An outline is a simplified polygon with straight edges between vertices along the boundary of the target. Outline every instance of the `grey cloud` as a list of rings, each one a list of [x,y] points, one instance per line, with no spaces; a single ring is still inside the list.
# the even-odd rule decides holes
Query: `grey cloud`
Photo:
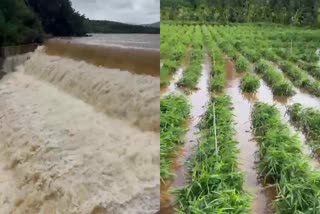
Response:
[[[127,23],[142,24],[150,23],[155,22],[160,20],[160,0],[71,0],[72,4],[75,9],[81,13],[85,14],[88,18],[92,19],[107,20],[123,22]]]

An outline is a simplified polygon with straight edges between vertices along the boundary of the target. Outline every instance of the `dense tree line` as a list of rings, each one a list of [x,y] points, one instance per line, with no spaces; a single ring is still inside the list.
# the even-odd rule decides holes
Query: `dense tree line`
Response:
[[[77,12],[73,9],[70,0],[0,0],[0,46],[4,46],[40,42],[44,39],[45,34],[56,36],[82,36],[86,34],[87,29],[85,25],[85,17]]]
[[[27,4],[37,13],[42,23],[45,32],[51,34],[55,36],[82,36],[86,34],[86,29],[84,21],[85,19],[84,15],[82,15],[75,11],[72,7],[70,0],[26,0]]]
[[[24,0],[0,0],[0,46],[3,46],[28,43],[39,42],[43,39],[43,32],[40,21],[36,15],[31,9],[27,7]]]
[[[178,20],[210,22],[272,22],[284,24],[305,25],[320,25],[320,0],[161,0],[161,16],[162,20]]]
[[[149,34],[147,33],[154,34],[159,34],[160,32],[160,28],[156,27],[148,26],[134,25],[121,23],[117,22],[107,21],[91,20],[87,20],[88,32],[95,33],[144,33]]]
[[[132,25],[115,22],[105,21],[92,21],[86,18],[73,9],[70,0],[0,0],[0,46],[6,46],[39,42],[43,41],[45,34],[55,36],[84,36],[87,32],[98,33],[160,33],[160,29],[147,26]]]

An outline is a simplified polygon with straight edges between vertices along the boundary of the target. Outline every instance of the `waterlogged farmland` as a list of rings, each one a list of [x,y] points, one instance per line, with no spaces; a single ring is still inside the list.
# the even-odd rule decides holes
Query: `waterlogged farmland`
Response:
[[[160,109],[161,157],[161,213],[257,213],[261,214],[282,213],[320,213],[320,174],[319,170],[320,136],[320,30],[276,25],[250,24],[216,25],[167,23],[161,26],[160,46],[161,50],[161,65],[160,76],[162,96]]]

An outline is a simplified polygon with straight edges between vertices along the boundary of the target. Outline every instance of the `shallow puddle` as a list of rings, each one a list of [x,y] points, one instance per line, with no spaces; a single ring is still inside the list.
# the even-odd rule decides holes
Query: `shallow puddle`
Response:
[[[177,82],[182,78],[183,74],[184,68],[179,68],[172,76],[170,79],[170,83],[168,87],[163,90],[163,94],[161,95],[165,96],[170,94],[171,93],[175,92],[182,93],[181,89],[179,87],[178,89]]]

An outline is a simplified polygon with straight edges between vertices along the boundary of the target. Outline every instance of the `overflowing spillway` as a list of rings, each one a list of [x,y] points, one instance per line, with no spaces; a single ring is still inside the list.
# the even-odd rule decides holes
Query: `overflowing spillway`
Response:
[[[125,120],[134,125],[144,130],[152,130],[159,131],[160,109],[159,105],[160,87],[159,89],[160,82],[159,78],[145,75],[136,75],[128,72],[91,65],[85,62],[81,62],[58,56],[50,56],[44,53],[43,49],[39,49],[25,65],[25,72],[50,82],[66,92],[72,94],[111,116]]]
[[[17,72],[6,75],[0,82],[0,214],[14,213],[35,214],[59,213],[63,214],[76,213],[100,214],[107,213],[138,213],[153,214],[159,210],[160,169],[159,144],[159,77],[144,75],[138,75],[128,72],[100,67],[58,56],[47,55],[40,47],[23,65],[17,68]]]

